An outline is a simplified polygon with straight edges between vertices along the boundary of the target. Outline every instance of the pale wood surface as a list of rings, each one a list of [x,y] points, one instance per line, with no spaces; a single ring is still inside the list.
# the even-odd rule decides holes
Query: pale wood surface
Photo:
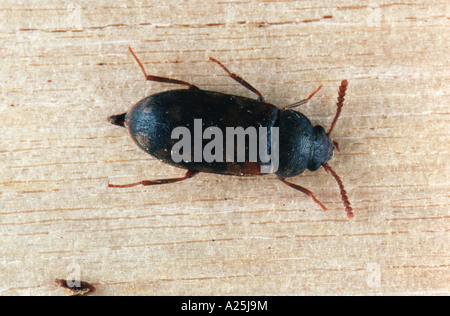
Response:
[[[123,1],[22,1],[0,0],[1,125],[0,174],[0,295],[65,295],[53,285],[54,278],[66,278],[74,264],[80,268],[82,279],[97,285],[99,295],[225,294],[338,295],[449,294],[449,113],[449,5],[445,0],[405,1],[270,1],[211,1],[207,0]],[[309,104],[299,109],[315,123],[328,127],[335,112],[336,92],[341,79],[349,79],[348,98],[334,134],[342,149],[329,163],[342,177],[355,210],[355,219],[347,221],[335,181],[322,170],[307,173],[292,180],[312,190],[329,209],[325,214],[309,198],[277,181],[273,175],[253,179],[203,174],[183,183],[157,187],[118,189],[107,188],[108,181],[118,183],[183,175],[184,171],[160,163],[137,148],[125,130],[108,124],[106,117],[123,112],[146,95],[176,87],[170,85],[146,82],[127,49],[131,44],[147,66],[148,73],[187,80],[203,88],[254,97],[227,76],[219,67],[207,60],[212,55],[258,88],[270,103],[282,106],[302,99],[321,83],[325,86]]]

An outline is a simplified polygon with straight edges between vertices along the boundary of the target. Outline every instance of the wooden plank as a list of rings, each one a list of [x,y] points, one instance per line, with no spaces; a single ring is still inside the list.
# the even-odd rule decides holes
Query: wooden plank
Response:
[[[113,2],[101,0],[64,2],[44,1],[34,3],[5,0],[0,6],[1,27],[0,118],[3,127],[0,172],[0,269],[3,280],[0,295],[64,295],[64,291],[55,287],[52,280],[76,273],[98,287],[97,295],[219,295],[234,294],[271,295],[335,294],[358,295],[449,295],[449,287],[449,73],[449,13],[447,1],[402,2],[389,0],[369,5],[360,0],[340,1],[179,1]],[[125,183],[147,179],[180,176],[184,172],[159,162],[139,150],[124,130],[110,125],[105,118],[128,110],[135,102],[152,93],[175,88],[171,85],[145,82],[138,67],[127,49],[131,44],[151,74],[182,79],[206,89],[252,97],[252,93],[239,86],[207,58],[216,57],[260,90],[268,101],[281,107],[304,98],[321,83],[325,86],[311,102],[299,109],[315,123],[328,127],[334,115],[337,89],[342,78],[349,81],[347,100],[333,136],[342,149],[329,163],[342,177],[355,211],[355,219],[347,221],[335,181],[322,170],[307,173],[292,180],[312,190],[330,210],[325,213],[307,197],[283,185],[272,175],[256,178],[242,178],[203,174],[182,183],[159,187],[107,188],[107,182]]]

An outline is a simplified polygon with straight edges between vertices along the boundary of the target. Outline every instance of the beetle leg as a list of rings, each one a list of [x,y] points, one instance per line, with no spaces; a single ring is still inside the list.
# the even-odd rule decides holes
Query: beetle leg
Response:
[[[278,179],[287,185],[310,196],[315,202],[321,206],[324,211],[328,210],[327,209],[314,195],[312,192],[305,188],[293,183],[286,181],[284,177],[278,176]]]
[[[147,75],[146,71],[142,63],[134,52],[130,46],[129,50],[137,62],[144,74],[146,78],[146,80],[166,83],[179,84],[188,86],[190,90],[198,90],[199,88],[185,81],[156,76],[151,75]]]
[[[240,77],[235,74],[236,73],[231,73],[223,64],[214,58],[210,56],[210,60],[216,63],[223,69],[227,72],[230,77],[239,83],[246,88],[258,95],[258,100],[262,102],[265,102],[265,100],[261,93],[259,91],[246,81]]]
[[[124,188],[136,186],[141,185],[147,186],[148,185],[155,185],[179,182],[193,177],[199,173],[199,171],[188,170],[185,175],[184,177],[176,178],[162,179],[150,180],[146,180],[135,183],[123,185],[118,185],[108,184],[108,187],[115,187]]]
[[[322,84],[320,84],[318,88],[311,94],[310,93],[309,97],[303,100],[297,102],[293,104],[286,106],[280,109],[283,110],[293,108],[304,104],[308,102],[322,87]]]

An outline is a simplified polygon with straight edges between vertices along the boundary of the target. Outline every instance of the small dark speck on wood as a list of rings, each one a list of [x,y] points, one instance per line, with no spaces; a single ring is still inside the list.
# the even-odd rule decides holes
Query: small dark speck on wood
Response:
[[[67,280],[60,279],[56,279],[55,281],[57,285],[64,288],[68,291],[70,297],[71,296],[88,296],[93,294],[96,290],[94,286],[86,282],[80,281],[79,282],[80,286],[76,286],[76,284],[70,285],[69,285]]]

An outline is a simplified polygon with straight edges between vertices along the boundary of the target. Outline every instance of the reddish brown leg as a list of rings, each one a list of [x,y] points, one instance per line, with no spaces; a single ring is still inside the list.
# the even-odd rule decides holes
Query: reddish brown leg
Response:
[[[182,181],[193,177],[199,173],[199,171],[194,171],[191,170],[187,171],[184,177],[176,178],[163,179],[151,180],[146,180],[135,183],[123,185],[118,185],[108,184],[108,187],[112,187],[125,188],[141,185],[147,186],[148,185],[155,185],[171,183]]]
[[[328,210],[327,209],[314,195],[312,192],[305,188],[293,183],[286,181],[284,177],[282,177],[278,176],[279,180],[286,184],[287,185],[310,196],[315,202],[321,206],[324,211]]]
[[[347,217],[350,219],[354,218],[353,210],[351,206],[347,196],[347,192],[345,190],[342,182],[340,178],[329,165],[325,163],[325,164],[322,165],[327,172],[330,172],[337,182],[340,189],[341,196],[342,200],[344,203],[345,209],[347,213]]]
[[[297,102],[293,104],[286,106],[280,109],[283,110],[293,108],[304,104],[308,102],[322,87],[322,84],[320,84],[318,88],[312,93],[309,96],[309,97],[303,100]]]
[[[347,80],[343,80],[339,88],[338,97],[337,110],[334,118],[329,130],[328,129],[327,135],[330,135],[335,126],[336,123],[340,115],[342,107],[343,107],[343,103],[345,99],[346,90],[348,85],[348,81]]]
[[[335,148],[339,153],[340,150],[339,143],[336,141],[332,141],[333,144]]]
[[[246,81],[240,77],[235,74],[236,73],[231,73],[223,64],[214,58],[210,56],[210,60],[216,63],[227,72],[230,77],[239,83],[246,88],[258,95],[258,100],[262,102],[265,102],[264,98],[260,92],[250,84]]]
[[[144,74],[146,78],[146,80],[160,82],[167,83],[184,85],[188,86],[190,90],[195,90],[199,89],[199,88],[187,82],[179,80],[156,76],[151,75],[147,75],[146,71],[142,63],[134,52],[130,46],[129,50],[137,62]]]

